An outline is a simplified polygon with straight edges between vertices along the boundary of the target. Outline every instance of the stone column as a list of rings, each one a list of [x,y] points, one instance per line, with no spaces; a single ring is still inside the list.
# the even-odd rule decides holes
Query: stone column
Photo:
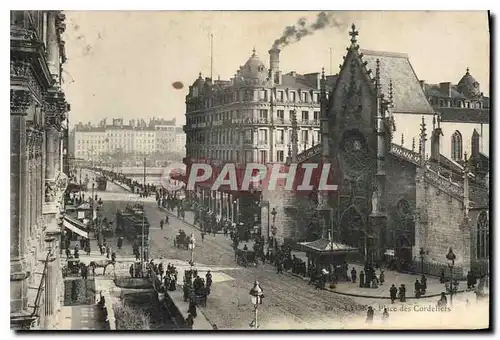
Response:
[[[49,11],[48,15],[47,24],[47,34],[48,40],[47,44],[48,60],[48,65],[51,76],[55,79],[57,84],[59,81],[59,65],[60,61],[59,52],[59,45],[56,28],[56,17],[57,13],[54,11]]]
[[[57,135],[57,130],[51,126],[46,129],[46,167],[45,180],[54,180],[56,172],[55,171],[55,164],[56,150],[55,139]]]
[[[11,314],[20,312],[27,307],[27,290],[28,286],[26,280],[27,275],[26,270],[25,256],[26,248],[25,244],[26,236],[26,230],[25,217],[23,214],[27,209],[24,192],[26,184],[25,172],[26,168],[26,157],[24,149],[26,144],[25,125],[25,117],[20,115],[11,115],[11,144],[10,153],[11,163],[10,186],[10,255],[10,304]]]

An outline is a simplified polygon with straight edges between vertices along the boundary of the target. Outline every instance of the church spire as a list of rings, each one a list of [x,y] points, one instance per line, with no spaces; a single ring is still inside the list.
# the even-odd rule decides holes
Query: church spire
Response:
[[[424,116],[422,116],[422,120],[420,126],[420,142],[419,144],[420,148],[421,164],[422,166],[425,162],[426,155],[425,150],[425,145],[427,138],[426,129],[426,125],[425,121]]]
[[[351,32],[350,30],[349,34],[351,38],[350,40],[351,42],[351,47],[356,47],[357,45],[357,37],[359,33],[360,32],[356,31],[356,27],[354,23],[353,23],[351,27]]]

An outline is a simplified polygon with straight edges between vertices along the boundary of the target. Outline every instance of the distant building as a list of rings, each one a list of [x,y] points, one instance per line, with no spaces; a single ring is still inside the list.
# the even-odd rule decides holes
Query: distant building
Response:
[[[186,135],[182,127],[176,127],[175,130],[175,142],[173,143],[175,152],[184,153],[185,153],[186,141]]]
[[[108,154],[112,154],[119,153],[140,156],[145,156],[166,151],[173,151],[178,148],[175,143],[175,120],[151,119],[148,124],[143,120],[131,120],[125,125],[122,118],[115,118],[110,125],[106,124],[106,119],[102,120],[96,127],[90,123],[86,124],[78,123],[74,128],[70,135],[70,143],[74,157],[90,161],[96,161]]]
[[[423,81],[420,82],[430,103],[439,115],[440,124],[443,131],[441,146],[441,153],[455,161],[461,163],[464,159],[466,154],[474,158],[479,158],[481,153],[484,156],[489,156],[489,139],[490,109],[489,98],[484,96],[480,89],[480,85],[473,77],[467,68],[466,73],[455,86],[450,82],[443,82],[437,85],[427,84]]]

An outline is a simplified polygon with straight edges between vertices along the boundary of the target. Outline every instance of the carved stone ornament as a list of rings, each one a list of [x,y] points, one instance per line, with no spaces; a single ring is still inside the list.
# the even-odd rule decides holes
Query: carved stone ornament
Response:
[[[31,66],[28,60],[11,60],[10,65],[10,72],[11,76],[20,77],[29,77],[31,74]]]
[[[49,203],[54,201],[55,199],[55,190],[52,184],[47,182],[45,184],[45,202]]]
[[[27,110],[32,103],[33,99],[29,91],[27,90],[14,90],[10,89],[10,102],[11,114],[18,114],[25,115],[27,112]]]
[[[358,86],[354,80],[348,85],[344,85],[343,95],[342,102],[343,116],[345,120],[356,120],[360,119],[360,115],[362,107],[362,97],[361,90]]]

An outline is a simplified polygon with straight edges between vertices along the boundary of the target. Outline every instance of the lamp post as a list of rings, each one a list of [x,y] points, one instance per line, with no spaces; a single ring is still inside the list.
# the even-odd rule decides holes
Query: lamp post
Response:
[[[275,221],[277,213],[276,209],[274,208],[273,207],[271,214],[273,217],[273,224],[271,229],[273,237],[273,247],[275,253],[276,247],[276,234],[277,230],[275,226]]]
[[[423,247],[420,248],[419,256],[420,254],[421,264],[421,274],[423,277],[424,273],[424,261],[425,251]]]
[[[262,304],[262,300],[264,297],[263,291],[258,281],[255,281],[253,287],[250,291],[251,301],[254,306],[254,319],[252,323],[251,322],[250,327],[258,329],[258,304]]]
[[[453,283],[453,269],[456,256],[453,252],[452,248],[450,247],[447,256],[446,254],[446,259],[449,261],[448,265],[450,269],[450,294],[450,305],[454,304],[453,303],[454,284]]]

